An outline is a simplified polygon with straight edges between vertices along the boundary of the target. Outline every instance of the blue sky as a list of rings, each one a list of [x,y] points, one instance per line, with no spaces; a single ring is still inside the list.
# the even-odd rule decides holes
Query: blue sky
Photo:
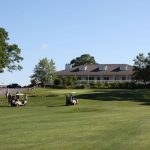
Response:
[[[4,28],[9,32],[10,44],[16,43],[21,49],[21,55],[25,58],[21,63],[24,69],[21,72],[17,71],[10,73],[6,71],[0,74],[0,83],[8,84],[16,82],[22,85],[30,84],[30,80],[29,76],[33,74],[33,70],[36,64],[38,64],[39,60],[45,57],[49,59],[53,59],[56,65],[56,69],[59,70],[64,69],[65,64],[70,62],[74,58],[86,53],[93,55],[98,63],[109,63],[113,64],[120,63],[125,63],[133,65],[133,59],[140,53],[147,55],[150,49],[150,0],[11,0],[0,0],[0,27]]]

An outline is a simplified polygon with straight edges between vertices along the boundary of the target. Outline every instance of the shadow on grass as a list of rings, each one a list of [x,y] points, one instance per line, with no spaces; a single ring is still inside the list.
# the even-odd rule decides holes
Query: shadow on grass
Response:
[[[77,95],[78,99],[88,99],[93,100],[110,101],[129,101],[140,102],[144,102],[143,105],[150,105],[150,91],[146,90],[119,90],[121,91],[115,90],[105,90],[103,91],[96,91],[92,93],[83,94]]]
[[[5,108],[11,107],[12,106],[0,105],[0,107]]]
[[[62,107],[67,105],[50,105],[47,107]]]
[[[59,95],[53,94],[54,95],[50,94],[52,95],[32,95],[29,97],[57,97]]]
[[[146,102],[144,103],[140,104],[143,105],[150,106],[150,102]]]

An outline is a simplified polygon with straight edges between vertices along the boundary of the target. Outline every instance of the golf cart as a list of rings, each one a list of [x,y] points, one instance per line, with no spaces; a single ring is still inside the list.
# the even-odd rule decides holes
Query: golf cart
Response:
[[[9,92],[8,98],[8,102],[10,106],[25,106],[27,103],[28,98],[26,94],[25,95],[21,93],[17,93],[16,96],[11,96],[11,95]],[[20,96],[24,96],[24,100],[20,100]]]
[[[74,96],[76,92],[71,92],[66,94],[65,93],[66,99],[66,106],[78,104],[78,100],[79,99],[75,98],[75,96]]]

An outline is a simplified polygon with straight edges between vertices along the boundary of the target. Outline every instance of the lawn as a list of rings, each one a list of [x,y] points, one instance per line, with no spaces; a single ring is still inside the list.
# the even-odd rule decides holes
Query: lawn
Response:
[[[27,106],[23,107],[9,107],[5,98],[0,96],[0,150],[72,150],[149,150],[150,148],[150,91],[145,89],[146,90],[67,90],[45,89],[37,89],[29,93],[30,97]],[[73,106],[65,106],[65,93],[69,92],[71,91],[76,91],[79,99],[79,105]]]

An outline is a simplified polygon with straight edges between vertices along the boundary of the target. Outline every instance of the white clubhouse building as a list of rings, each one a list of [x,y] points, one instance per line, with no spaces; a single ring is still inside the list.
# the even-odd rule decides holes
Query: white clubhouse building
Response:
[[[86,81],[90,82],[94,81],[99,82],[131,82],[131,77],[133,72],[133,68],[131,65],[125,64],[87,64],[75,67],[72,67],[72,65],[68,64],[65,65],[65,70],[58,71],[57,74],[59,76],[74,76],[78,78],[80,82]]]

